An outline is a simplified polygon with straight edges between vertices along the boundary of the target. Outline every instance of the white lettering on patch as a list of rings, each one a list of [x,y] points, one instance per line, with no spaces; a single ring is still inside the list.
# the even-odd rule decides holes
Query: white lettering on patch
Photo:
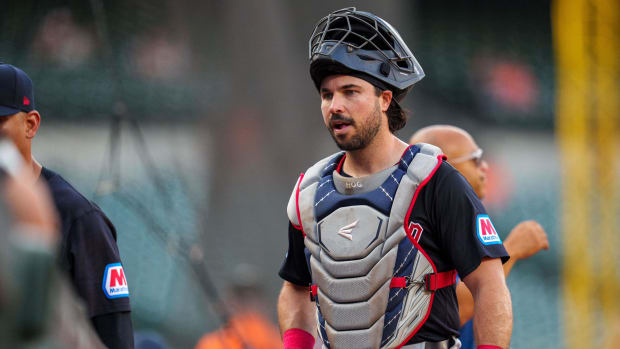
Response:
[[[348,181],[344,183],[346,184],[345,185],[346,189],[362,188],[363,186],[363,184],[361,182],[357,181]]]

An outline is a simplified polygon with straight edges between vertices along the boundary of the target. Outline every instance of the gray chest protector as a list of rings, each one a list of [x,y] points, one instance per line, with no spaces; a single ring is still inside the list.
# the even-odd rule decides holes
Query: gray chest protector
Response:
[[[455,283],[456,271],[438,273],[433,263],[418,244],[423,228],[414,222],[407,225],[419,191],[430,179],[443,160],[440,148],[426,144],[418,144],[407,149],[398,164],[381,172],[362,178],[344,177],[338,173],[344,159],[344,153],[338,153],[320,161],[300,176],[287,207],[290,222],[304,233],[306,252],[313,282],[311,295],[317,306],[317,327],[324,346],[331,349],[355,349],[400,348],[420,329],[429,315],[435,290]]]

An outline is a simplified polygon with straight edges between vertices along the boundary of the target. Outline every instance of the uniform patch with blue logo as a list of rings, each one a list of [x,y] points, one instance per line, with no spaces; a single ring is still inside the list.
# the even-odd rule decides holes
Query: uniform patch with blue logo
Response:
[[[477,235],[479,239],[484,245],[501,244],[502,242],[488,215],[477,215]]]
[[[119,263],[113,263],[107,265],[104,272],[103,283],[103,291],[107,298],[111,299],[123,297],[129,297],[129,292],[127,282],[124,273],[122,265]]]

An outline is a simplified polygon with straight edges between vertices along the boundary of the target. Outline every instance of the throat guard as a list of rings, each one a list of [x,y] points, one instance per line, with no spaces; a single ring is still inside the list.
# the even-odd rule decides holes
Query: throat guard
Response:
[[[338,173],[344,159],[344,152],[335,154],[317,163],[300,176],[287,209],[290,221],[304,233],[307,258],[312,277],[312,296],[316,303],[319,334],[326,348],[361,349],[398,348],[405,344],[421,327],[430,313],[434,290],[453,284],[456,275],[454,271],[438,273],[433,263],[418,244],[423,228],[415,223],[406,225],[419,192],[432,176],[443,160],[440,149],[427,143],[408,147],[397,165],[380,172],[363,178],[344,177]]]

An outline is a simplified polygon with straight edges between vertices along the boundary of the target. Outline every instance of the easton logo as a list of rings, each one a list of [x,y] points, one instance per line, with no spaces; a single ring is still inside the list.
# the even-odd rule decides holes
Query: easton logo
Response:
[[[349,240],[352,240],[352,230],[357,224],[359,220],[356,220],[356,221],[339,229],[338,234],[339,235]]]
[[[124,273],[122,265],[119,263],[107,264],[104,272],[103,285],[103,290],[107,298],[111,299],[116,298],[125,297],[129,297],[129,292],[127,282]]]
[[[488,215],[477,215],[477,235],[479,239],[484,245],[501,244],[501,240]]]

